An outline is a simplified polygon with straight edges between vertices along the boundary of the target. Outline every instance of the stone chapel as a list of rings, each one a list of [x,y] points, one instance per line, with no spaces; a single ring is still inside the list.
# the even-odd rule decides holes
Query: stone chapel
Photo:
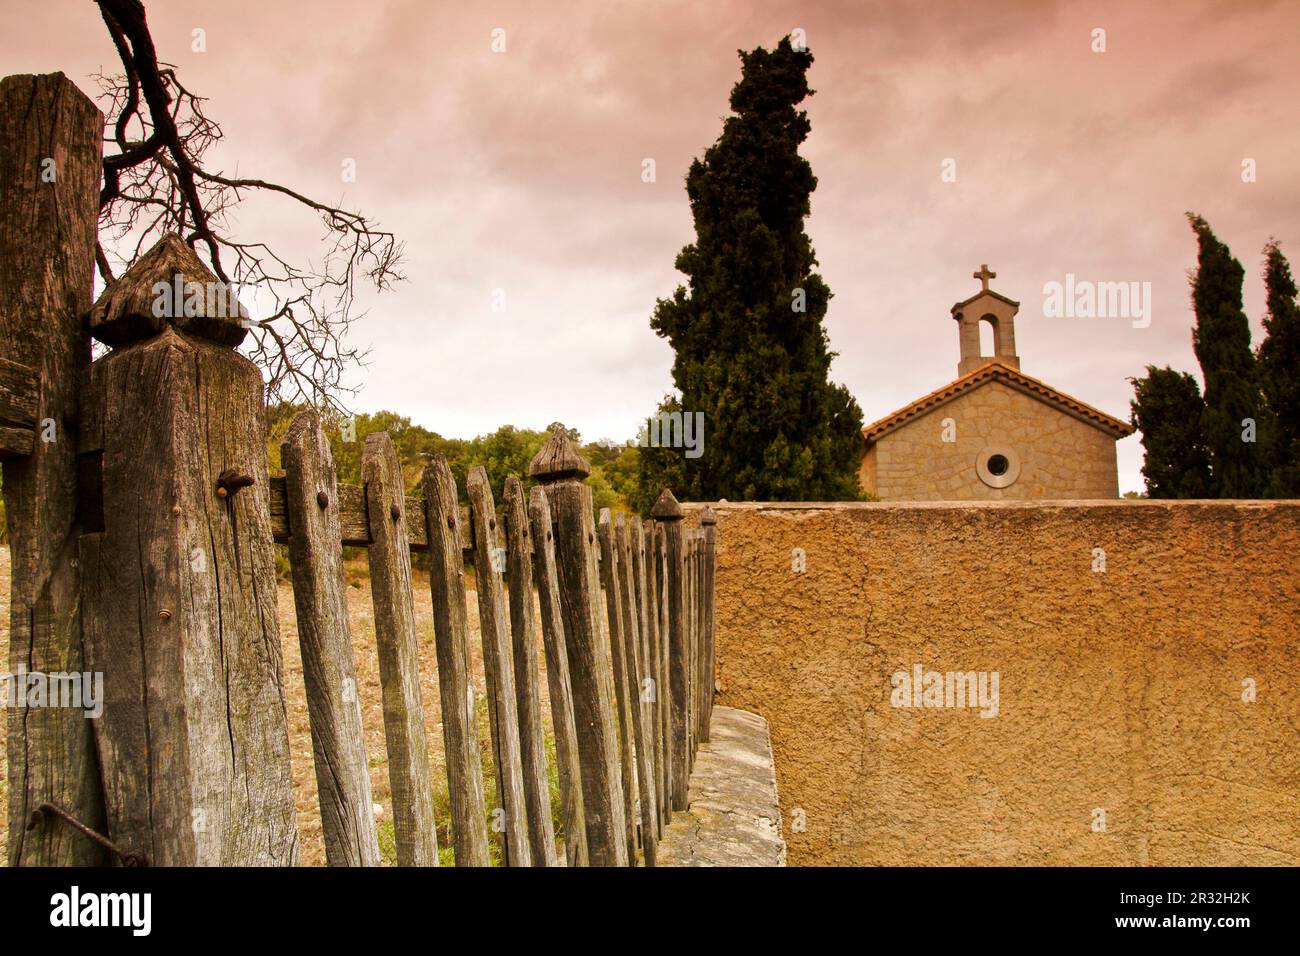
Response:
[[[950,309],[959,332],[960,358],[956,380],[863,428],[865,444],[859,475],[863,490],[882,500],[1095,499],[1119,497],[1115,441],[1134,433],[1134,427],[1021,372],[1015,342],[1014,322],[1020,303],[989,289],[989,280],[997,276],[985,265],[972,276],[981,280],[983,289]],[[994,355],[981,355],[980,325],[990,323]]]

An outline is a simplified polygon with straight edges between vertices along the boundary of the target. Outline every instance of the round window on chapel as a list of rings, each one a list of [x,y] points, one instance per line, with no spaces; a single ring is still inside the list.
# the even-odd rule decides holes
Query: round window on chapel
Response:
[[[1016,450],[1005,445],[997,445],[981,449],[975,460],[975,466],[979,479],[987,486],[994,489],[1006,489],[1017,481],[1021,472],[1021,460]]]

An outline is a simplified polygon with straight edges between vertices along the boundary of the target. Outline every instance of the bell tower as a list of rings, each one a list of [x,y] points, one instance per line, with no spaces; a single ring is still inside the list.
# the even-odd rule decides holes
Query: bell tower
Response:
[[[1020,367],[1015,345],[1014,320],[1020,304],[990,289],[989,280],[998,276],[985,263],[972,277],[981,280],[982,289],[969,299],[956,303],[950,310],[959,327],[960,356],[957,377],[962,377],[985,365],[996,362],[1016,369]],[[980,322],[989,322],[993,332],[993,355],[981,355]]]

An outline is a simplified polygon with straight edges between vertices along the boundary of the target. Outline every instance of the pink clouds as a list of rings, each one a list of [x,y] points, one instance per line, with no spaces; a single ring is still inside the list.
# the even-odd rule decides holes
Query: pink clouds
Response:
[[[1000,274],[993,287],[1022,302],[1017,339],[1024,371],[1119,417],[1127,417],[1128,377],[1150,362],[1193,369],[1186,276],[1196,248],[1182,211],[1201,211],[1247,267],[1247,310],[1259,330],[1259,249],[1271,234],[1300,259],[1300,172],[1297,168],[1295,5],[1068,3],[578,3],[154,3],[148,11],[161,57],[174,61],[226,129],[223,164],[360,206],[407,240],[407,283],[373,301],[354,334],[373,347],[359,406],[394,408],[445,434],[473,434],[506,422],[536,427],[561,418],[592,436],[625,437],[670,384],[670,352],[647,326],[653,303],[680,282],[672,261],[692,231],[681,177],[717,135],[738,70],[735,49],[771,43],[800,26],[815,56],[807,154],[820,180],[808,226],[834,297],[828,318],[837,378],[852,387],[870,421],[955,376],[958,342],[948,306],[972,292],[971,270],[986,261]],[[88,74],[115,61],[101,22],[85,0],[64,0],[12,15],[0,44],[7,72],[65,71],[91,92]],[[1043,318],[1043,286],[1070,273],[1092,280],[1152,282],[1153,324]],[[244,211],[240,222],[308,255],[315,252],[315,225],[272,204]],[[1140,448],[1135,437],[1120,444],[1122,488],[1139,488]],[[208,53],[189,52],[194,27],[207,30]],[[342,159],[357,160],[357,183],[338,180]],[[1241,183],[1240,163],[1255,158],[1259,182]],[[1091,30],[1106,29],[1107,52],[1090,52]],[[506,29],[506,53],[491,52],[491,30]],[[939,179],[943,159],[956,160],[957,182]],[[506,290],[507,312],[491,311],[492,290]],[[656,160],[656,183],[640,181],[645,158]]]

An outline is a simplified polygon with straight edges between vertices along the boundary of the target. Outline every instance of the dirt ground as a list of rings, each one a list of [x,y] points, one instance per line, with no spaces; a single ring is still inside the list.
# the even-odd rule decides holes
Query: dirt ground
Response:
[[[389,785],[376,640],[367,563],[364,554],[347,562],[349,623],[354,649],[373,799],[379,810],[377,814],[381,852],[387,865],[396,863],[393,841],[391,791]],[[308,717],[292,589],[287,579],[278,586],[278,602],[293,780],[302,865],[317,866],[325,863]],[[438,840],[443,864],[452,863],[447,828],[449,817],[443,732],[440,711],[430,589],[427,574],[413,570],[414,607],[421,640],[421,683],[439,829]],[[476,699],[486,701],[476,595],[472,588],[468,594],[468,616],[472,633],[471,648]],[[491,747],[485,719],[480,722],[480,743],[491,806],[492,782],[490,776]],[[0,615],[0,666],[7,667],[9,648],[9,621],[7,611]],[[10,564],[8,548],[0,547],[0,594],[8,596]],[[8,808],[4,747],[0,747],[0,808]],[[549,752],[552,736],[543,661],[541,688]],[[0,809],[0,846],[7,846],[7,810]]]

